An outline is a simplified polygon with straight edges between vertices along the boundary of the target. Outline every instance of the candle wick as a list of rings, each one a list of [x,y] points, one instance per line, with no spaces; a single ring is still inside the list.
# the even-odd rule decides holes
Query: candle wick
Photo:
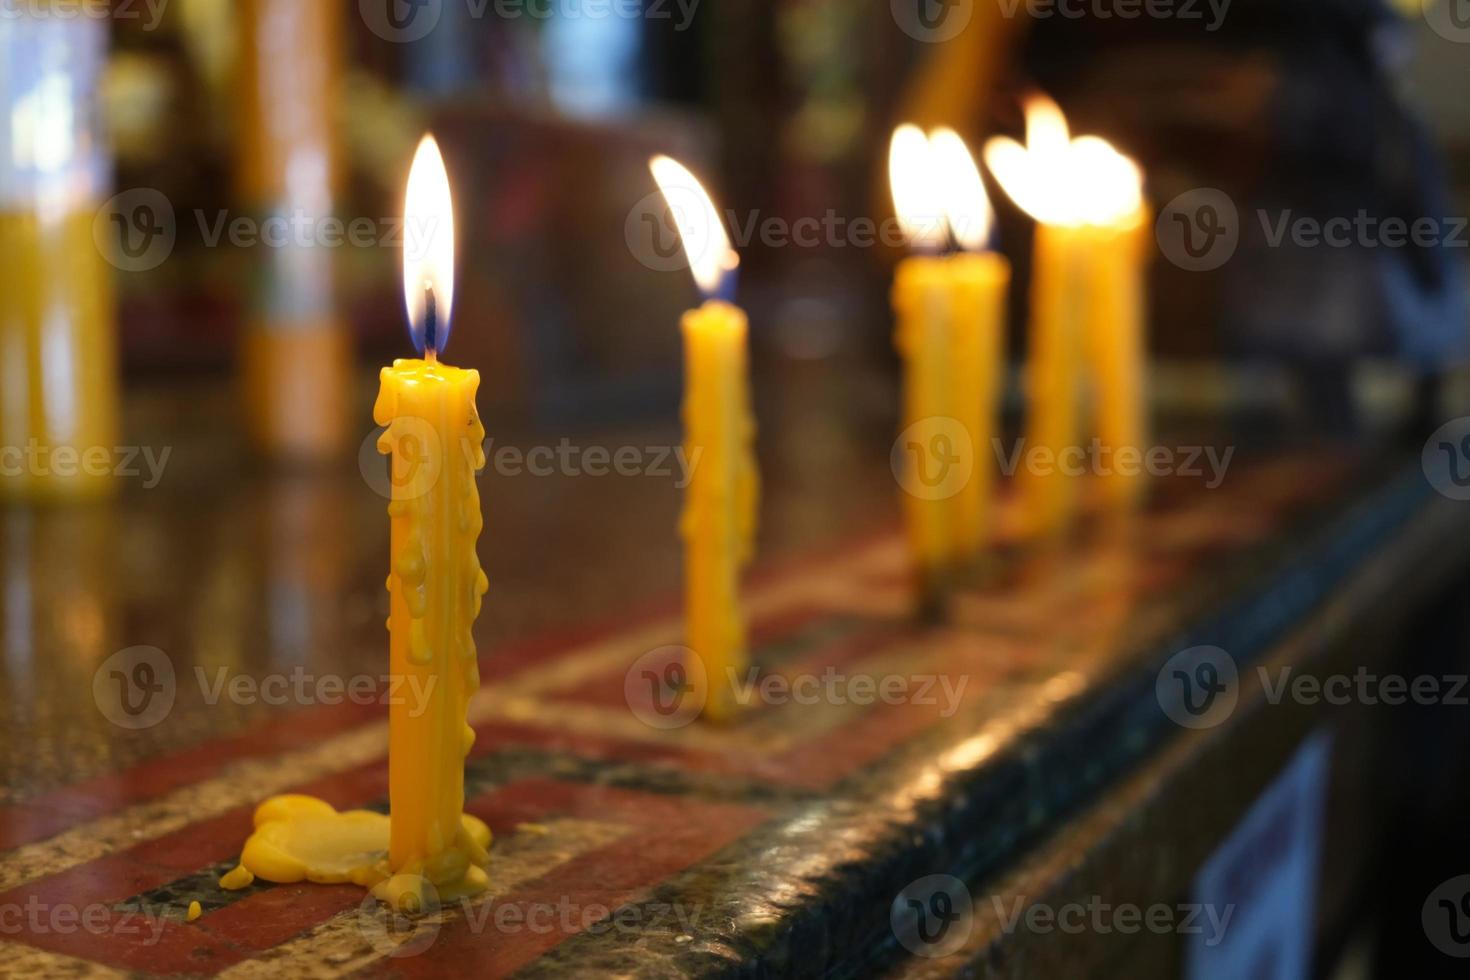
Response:
[[[424,285],[425,294],[424,337],[425,359],[432,363],[437,360],[437,322],[438,318],[436,298],[433,289],[432,282],[425,280]]]

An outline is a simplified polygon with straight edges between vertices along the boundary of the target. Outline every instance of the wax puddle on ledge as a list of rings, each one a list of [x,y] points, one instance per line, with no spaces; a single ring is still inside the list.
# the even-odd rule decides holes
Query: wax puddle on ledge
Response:
[[[280,795],[264,801],[254,813],[254,831],[242,851],[240,868],[225,875],[220,884],[227,889],[245,888],[255,878],[279,884],[309,881],[320,884],[351,883],[370,889],[374,895],[402,912],[424,912],[440,902],[476,895],[488,888],[490,829],[476,817],[462,813],[460,832],[454,843],[429,864],[395,873],[389,868],[388,855],[391,822],[388,815],[366,810],[339,811],[321,799],[302,795]]]

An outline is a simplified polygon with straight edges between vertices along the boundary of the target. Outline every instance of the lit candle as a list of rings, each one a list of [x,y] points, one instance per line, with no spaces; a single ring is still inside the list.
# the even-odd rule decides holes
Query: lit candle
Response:
[[[238,869],[225,877],[224,887],[243,887],[254,875],[272,881],[352,882],[371,887],[379,897],[403,909],[424,909],[438,899],[476,893],[487,886],[489,830],[481,821],[463,813],[463,763],[474,737],[466,721],[467,703],[480,683],[471,629],[488,586],[474,548],[483,524],[474,473],[484,466],[484,432],[475,405],[479,373],[448,366],[437,359],[448,336],[454,297],[454,223],[447,175],[436,143],[427,136],[419,146],[408,183],[404,221],[425,234],[419,251],[404,256],[404,287],[410,322],[423,359],[399,360],[382,372],[374,420],[386,427],[378,448],[392,457],[390,600],[390,674],[395,680],[389,711],[389,816],[363,811],[339,813],[323,801],[301,796],[279,796],[260,805]]]
[[[953,570],[978,555],[991,524],[993,475],[989,450],[994,435],[1000,389],[1005,295],[1010,271],[1004,259],[986,249],[993,220],[977,168],[960,136],[944,128],[929,136],[909,124],[896,129],[890,148],[889,168],[896,213],[915,255],[901,261],[895,273],[893,300],[896,322],[895,343],[904,363],[901,453],[904,519],[923,601],[931,606],[940,599]],[[956,256],[943,255],[952,234],[962,251]]]
[[[390,641],[391,675],[404,678],[405,688],[426,691],[425,705],[399,698],[390,705],[390,867],[412,890],[415,876],[427,877],[436,887],[484,886],[487,835],[463,816],[463,760],[475,737],[466,722],[467,703],[480,683],[472,628],[488,586],[475,550],[483,524],[475,475],[484,465],[484,431],[475,404],[479,372],[447,366],[437,358],[448,336],[454,296],[454,222],[448,178],[436,143],[425,136],[410,172],[405,210],[407,226],[428,229],[422,254],[405,254],[404,287],[409,316],[423,359],[400,360],[382,371],[374,421],[388,427],[378,444],[380,451],[392,454],[394,496],[391,502]]]
[[[959,249],[947,263],[950,304],[953,416],[962,423],[969,436],[975,460],[971,477],[952,499],[954,557],[960,564],[975,560],[987,542],[994,524],[995,457],[991,450],[997,432],[1003,381],[1006,299],[1010,278],[1010,263],[989,247],[994,217],[976,162],[962,138],[952,130],[942,127],[929,134],[950,232]]]
[[[687,672],[707,718],[718,721],[730,718],[735,710],[734,683],[747,662],[745,627],[739,599],[740,571],[752,558],[759,497],[759,476],[754,456],[755,425],[750,403],[747,358],[747,317],[731,301],[738,260],[712,201],[696,177],[675,160],[660,155],[649,162],[653,175],[669,205],[681,216],[680,239],[692,273],[707,302],[682,318],[686,368],[683,413],[686,455],[694,463],[679,531],[685,543],[685,642],[700,661]]]
[[[1024,465],[1017,476],[1030,530],[1042,536],[1065,531],[1076,510],[1087,455],[1081,441],[1084,412],[1082,385],[1085,371],[1093,380],[1095,419],[1101,445],[1113,456],[1119,448],[1142,449],[1145,436],[1142,303],[1141,178],[1137,166],[1098,137],[1072,138],[1060,109],[1049,100],[1038,96],[1027,102],[1027,146],[1005,138],[992,139],[986,146],[986,162],[1009,195],[1038,222],[1033,264],[1029,350],[1026,379],[1028,405]],[[1123,502],[1135,499],[1141,484],[1110,467],[1105,500]]]

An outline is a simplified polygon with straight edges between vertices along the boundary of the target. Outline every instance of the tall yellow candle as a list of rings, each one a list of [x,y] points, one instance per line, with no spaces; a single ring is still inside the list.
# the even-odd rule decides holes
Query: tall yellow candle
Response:
[[[338,812],[322,801],[300,796],[276,797],[260,806],[238,870],[225,877],[224,887],[244,887],[255,875],[273,881],[357,882],[399,908],[424,909],[443,899],[479,892],[487,886],[489,830],[481,821],[464,813],[464,759],[475,738],[467,723],[467,706],[480,682],[472,627],[488,585],[475,549],[483,524],[475,475],[484,465],[484,432],[475,404],[479,373],[438,362],[453,304],[453,215],[447,176],[437,145],[427,136],[420,146],[409,179],[405,216],[425,233],[421,252],[405,255],[404,286],[410,317],[425,357],[398,361],[383,370],[373,418],[386,429],[377,446],[391,457],[392,482],[389,589],[390,594],[389,813]]]
[[[1109,462],[1091,453],[1090,437],[1084,445],[1083,383],[1091,373],[1100,445],[1110,448],[1141,448],[1145,435],[1141,260],[1142,210],[1141,175],[1136,165],[1100,137],[1072,138],[1058,106],[1039,96],[1027,103],[1027,145],[1000,137],[987,143],[986,160],[1009,195],[1038,221],[1034,258],[1027,382],[1027,434],[1019,480],[1031,531],[1045,536],[1063,531],[1070,525],[1085,477]],[[1105,483],[1105,500],[1134,500],[1142,484],[1122,477]]]
[[[727,300],[712,299],[682,318],[686,370],[683,415],[686,455],[693,467],[680,525],[685,547],[685,631],[687,646],[699,660],[688,672],[694,698],[708,719],[726,721],[736,712],[734,691],[747,663],[745,626],[739,597],[740,573],[753,556],[759,497],[759,475],[754,456],[755,425],[749,394],[746,314]],[[675,160],[660,156],[650,161],[651,170],[671,208],[682,215],[681,242],[697,283],[707,296],[729,291],[738,262],[713,203],[695,176]]]
[[[1008,263],[986,249],[993,219],[980,175],[961,137],[942,128],[927,136],[909,124],[896,129],[890,149],[890,171],[896,212],[913,248],[925,253],[903,260],[896,271],[893,293],[896,346],[903,360],[902,433],[895,449],[908,539],[917,572],[921,600],[932,607],[939,599],[954,570],[978,556],[992,524],[995,457],[991,454],[1000,393],[1005,293],[1009,282]],[[951,236],[964,252],[943,258],[933,253],[948,245]]]
[[[1080,492],[1080,474],[1074,469],[1080,457],[1082,356],[1084,304],[1087,281],[1086,236],[1075,226],[1043,223],[1036,227],[1025,383],[1027,411],[1022,461],[1017,480],[1029,531],[1042,536],[1065,530],[1074,515]]]
[[[895,344],[903,363],[900,446],[895,447],[901,456],[901,500],[910,553],[914,560],[920,597],[932,602],[947,584],[955,540],[953,503],[966,483],[966,470],[973,467],[973,447],[955,442],[962,423],[953,417],[953,362],[949,260],[936,256],[917,256],[903,260],[896,269],[892,297],[896,323]]]
[[[951,258],[951,298],[955,417],[964,425],[975,452],[975,467],[970,479],[954,498],[954,538],[957,557],[962,563],[978,557],[989,542],[994,529],[995,489],[998,461],[994,448],[999,432],[1000,405],[1003,392],[1006,313],[1006,295],[1010,280],[1010,264],[996,252],[965,252]]]
[[[976,162],[964,140],[953,129],[939,128],[930,133],[929,141],[949,231],[960,251],[948,260],[946,271],[948,281],[952,416],[963,425],[975,459],[969,478],[952,498],[951,557],[958,564],[973,563],[987,543],[994,523],[994,488],[998,461],[993,445],[998,429],[1003,380],[1006,297],[1010,281],[1010,263],[989,248],[994,215]]]
[[[1138,502],[1147,484],[1136,461],[1120,468],[1118,452],[1135,452],[1140,461],[1148,447],[1144,264],[1149,223],[1145,206],[1141,204],[1132,214],[1097,229],[1092,261],[1089,265],[1089,321],[1086,328],[1088,364],[1093,382],[1095,429],[1100,443],[1110,455],[1102,474],[1102,499],[1108,506],[1129,507]]]

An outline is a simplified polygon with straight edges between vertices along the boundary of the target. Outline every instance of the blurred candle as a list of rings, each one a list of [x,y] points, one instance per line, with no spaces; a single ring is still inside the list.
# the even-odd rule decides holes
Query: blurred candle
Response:
[[[1094,417],[1100,443],[1107,452],[1103,500],[1124,505],[1136,500],[1143,482],[1116,472],[1116,453],[1121,447],[1142,451],[1146,439],[1142,272],[1144,228],[1141,177],[1136,165],[1096,136],[1072,139],[1060,109],[1049,100],[1038,96],[1027,102],[1027,146],[1005,138],[992,139],[986,146],[986,162],[1009,195],[1037,221],[1031,300],[1030,343],[1027,365],[1028,416],[1019,480],[1031,531],[1044,536],[1065,530],[1074,515],[1090,454],[1082,443],[1084,377],[1093,381]]]
[[[119,482],[111,471],[119,435],[115,315],[111,275],[99,246],[115,229],[106,221],[121,216],[98,210],[111,169],[104,148],[97,88],[106,57],[107,25],[95,18],[54,16],[41,9],[6,12],[0,19],[0,495],[0,499],[44,499],[94,497],[110,493]]]
[[[752,558],[759,500],[759,476],[754,454],[755,424],[750,402],[747,354],[748,321],[744,312],[730,302],[738,262],[721,219],[703,186],[683,165],[665,156],[653,157],[649,166],[673,214],[680,215],[681,242],[695,280],[707,300],[700,309],[688,312],[682,320],[686,368],[683,413],[686,453],[693,466],[680,527],[685,544],[685,624],[687,645],[700,659],[703,670],[689,671],[707,718],[717,721],[728,720],[736,709],[733,684],[747,664],[745,625],[739,599],[740,571]]]
[[[274,216],[312,229],[331,216],[339,168],[336,111],[340,95],[341,5],[293,0],[241,0],[240,9],[238,180],[242,200],[263,221]],[[334,456],[345,446],[352,395],[349,336],[335,309],[333,251],[327,244],[298,241],[294,232],[281,247],[259,247],[249,312],[242,339],[242,381],[247,429],[256,447],[268,456],[311,459]]]
[[[961,137],[944,128],[929,136],[911,125],[897,128],[891,141],[889,168],[896,213],[915,254],[900,263],[895,273],[893,300],[896,321],[895,344],[904,361],[901,461],[905,522],[922,601],[931,606],[939,600],[953,570],[978,556],[993,520],[993,455],[1001,377],[1005,293],[1010,271],[1004,259],[986,249],[993,221],[979,173]],[[956,256],[942,255],[952,235],[963,251]]]
[[[904,470],[900,478],[906,531],[923,602],[930,603],[943,593],[949,570],[949,559],[953,538],[952,509],[947,502],[954,490],[942,483],[960,478],[955,454],[964,448],[952,446],[945,420],[951,418],[951,359],[953,355],[948,267],[942,253],[948,243],[944,210],[935,178],[928,137],[916,127],[907,124],[895,130],[890,144],[889,175],[896,216],[915,255],[901,260],[895,272],[892,297],[895,316],[895,344],[903,363],[900,451]]]
[[[963,424],[973,449],[975,463],[969,479],[953,498],[953,555],[961,564],[976,559],[987,544],[994,525],[994,488],[998,462],[992,448],[998,433],[1005,344],[1006,295],[1010,281],[1010,263],[989,248],[994,217],[977,165],[962,138],[951,129],[943,128],[931,132],[930,139],[950,232],[959,249],[948,261],[952,353],[951,357],[953,416]]]

